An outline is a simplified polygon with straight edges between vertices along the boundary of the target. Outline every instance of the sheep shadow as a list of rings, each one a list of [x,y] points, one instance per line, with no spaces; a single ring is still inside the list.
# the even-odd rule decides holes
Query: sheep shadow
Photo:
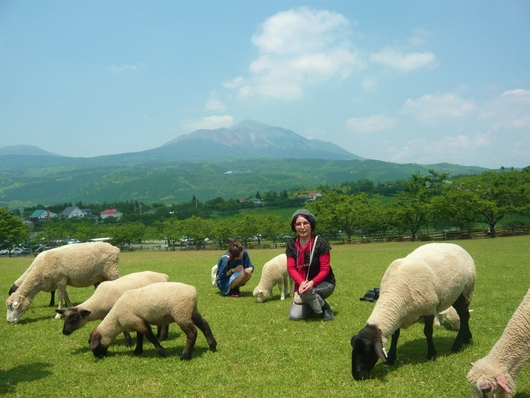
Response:
[[[5,370],[0,370],[0,395],[16,394],[16,387],[19,382],[29,382],[45,378],[53,374],[52,372],[46,369],[54,366],[50,363],[46,363],[38,362],[36,363],[21,365]]]
[[[371,378],[382,379],[390,372],[397,370],[402,366],[418,364],[429,362],[427,358],[427,343],[425,338],[419,338],[408,341],[404,341],[403,333],[398,343],[397,352],[397,357],[396,362],[392,365],[387,365],[381,361],[378,362],[371,372]],[[458,355],[450,352],[450,350],[454,341],[454,338],[448,336],[444,337],[433,337],[433,341],[437,351],[437,358],[446,357],[452,355]],[[463,345],[462,350],[466,349],[467,345]]]

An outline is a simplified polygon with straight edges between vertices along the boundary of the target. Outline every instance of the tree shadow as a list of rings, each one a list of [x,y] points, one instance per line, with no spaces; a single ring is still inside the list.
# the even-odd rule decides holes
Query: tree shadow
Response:
[[[29,382],[45,378],[52,374],[52,372],[46,369],[54,365],[47,363],[38,362],[38,363],[19,365],[13,368],[5,370],[0,370],[0,395],[3,395],[16,393],[16,387],[19,382]]]

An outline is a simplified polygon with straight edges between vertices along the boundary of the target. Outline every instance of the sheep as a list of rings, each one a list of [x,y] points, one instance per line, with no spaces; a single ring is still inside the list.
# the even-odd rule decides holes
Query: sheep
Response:
[[[460,318],[460,328],[451,349],[452,354],[460,351],[462,344],[468,344],[472,336],[469,326],[469,305],[474,289],[476,273],[474,261],[468,253],[458,245],[447,243],[433,243],[421,246],[404,258],[393,261],[384,274],[380,287],[380,296],[365,327],[356,335],[351,338],[352,354],[352,376],[357,380],[366,379],[379,358],[391,366],[395,362],[397,343],[401,328],[407,328],[423,316],[425,321],[424,334],[427,340],[428,349],[427,358],[434,361],[437,354],[432,338],[434,316],[453,305]],[[384,346],[390,334],[392,338],[388,356],[385,352]]]
[[[20,286],[32,268],[33,262],[26,270],[14,283],[9,290],[8,294],[10,295],[16,291]],[[51,294],[49,306],[51,307],[55,306],[55,290],[50,291],[50,296]]]
[[[184,360],[190,360],[197,336],[196,325],[205,336],[211,351],[216,352],[217,343],[207,322],[199,313],[197,305],[197,292],[196,287],[177,282],[158,282],[140,288],[127,291],[118,299],[113,307],[97,328],[92,331],[89,337],[89,347],[96,357],[102,357],[106,355],[108,349],[118,334],[124,331],[137,331],[137,344],[133,354],[140,355],[143,351],[143,335],[156,347],[158,357],[165,357],[165,351],[153,334],[150,325],[167,325],[175,321],[186,335],[187,339],[186,345],[179,359]]]
[[[486,356],[471,364],[472,368],[467,375],[467,379],[470,385],[472,397],[498,397],[512,397],[516,392],[517,376],[522,368],[530,359],[530,306],[530,290],[529,290],[507,324],[502,335]]]
[[[218,266],[216,263],[211,269],[211,271],[210,273],[212,286],[217,286],[216,283],[217,274]]]
[[[290,281],[291,292],[294,288],[293,280],[289,276],[287,269],[287,258],[285,254],[280,254],[264,264],[261,277],[259,283],[255,288],[253,292],[253,295],[259,303],[264,302],[267,298],[272,297],[272,293],[273,287],[277,285],[281,294],[281,300],[285,300],[286,293],[288,295],[289,281]]]
[[[66,285],[77,287],[86,287],[107,280],[113,280],[119,278],[119,249],[105,242],[91,242],[72,245],[68,245],[42,252],[35,258],[30,271],[19,288],[6,300],[7,310],[7,321],[11,323],[18,323],[29,307],[35,296],[41,291],[49,292],[58,289],[58,309],[63,309],[63,301],[66,301],[67,306],[72,306],[66,291]],[[61,315],[57,314],[55,319],[60,319]]]
[[[169,279],[168,275],[149,271],[143,271],[126,275],[112,281],[102,282],[98,287],[92,296],[82,303],[74,307],[71,307],[65,310],[59,309],[55,311],[64,317],[63,334],[70,335],[76,330],[81,328],[91,321],[96,320],[102,320],[108,313],[118,299],[125,291],[145,286],[152,283],[161,282],[167,282]],[[126,345],[130,346],[132,343],[129,332],[125,333]],[[164,340],[167,336],[167,328],[160,338]]]

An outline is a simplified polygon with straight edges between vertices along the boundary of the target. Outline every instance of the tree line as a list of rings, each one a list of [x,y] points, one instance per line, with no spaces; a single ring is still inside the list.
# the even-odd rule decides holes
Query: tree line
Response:
[[[500,222],[526,226],[530,219],[530,167],[520,171],[511,169],[498,172],[489,171],[478,175],[449,178],[447,174],[430,170],[428,175],[413,174],[408,180],[379,184],[364,180],[332,186],[322,185],[309,190],[297,189],[292,192],[257,192],[253,197],[264,200],[266,207],[284,208],[305,207],[315,213],[318,219],[318,232],[333,237],[343,236],[349,242],[356,234],[363,237],[386,236],[406,236],[415,241],[424,230],[447,232],[457,230],[461,235],[469,234],[477,225],[482,226],[486,234],[493,237]],[[166,241],[170,247],[180,244],[200,247],[211,241],[222,247],[229,239],[238,239],[248,245],[252,241],[266,240],[274,244],[290,237],[291,231],[286,218],[272,214],[261,214],[257,211],[258,205],[233,199],[216,198],[202,203],[194,197],[190,202],[168,206],[154,203],[150,205],[133,201],[89,206],[93,209],[117,208],[125,215],[118,221],[110,218],[97,222],[88,219],[70,220],[56,218],[39,225],[38,240],[48,243],[69,237],[84,241],[92,238],[111,237],[114,245],[128,246],[143,239],[148,233]],[[0,246],[9,247],[28,240],[29,229],[16,214],[10,214],[5,207],[0,212]],[[316,190],[323,195],[317,201],[305,203],[297,194]],[[47,207],[47,209],[64,209],[65,204]],[[220,214],[231,215],[223,218],[212,218]],[[381,195],[381,191],[388,192],[394,190],[391,194]],[[85,207],[80,201],[76,206]],[[24,213],[32,211],[29,207]]]

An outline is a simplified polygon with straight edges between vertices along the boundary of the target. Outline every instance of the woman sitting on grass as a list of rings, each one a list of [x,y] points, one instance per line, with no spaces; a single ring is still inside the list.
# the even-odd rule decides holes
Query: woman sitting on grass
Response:
[[[228,250],[219,260],[217,264],[218,266],[216,282],[219,289],[223,295],[233,297],[240,297],[243,295],[240,291],[240,287],[243,286],[251,279],[254,267],[250,260],[248,253],[242,246],[239,241],[231,241],[228,247]]]

